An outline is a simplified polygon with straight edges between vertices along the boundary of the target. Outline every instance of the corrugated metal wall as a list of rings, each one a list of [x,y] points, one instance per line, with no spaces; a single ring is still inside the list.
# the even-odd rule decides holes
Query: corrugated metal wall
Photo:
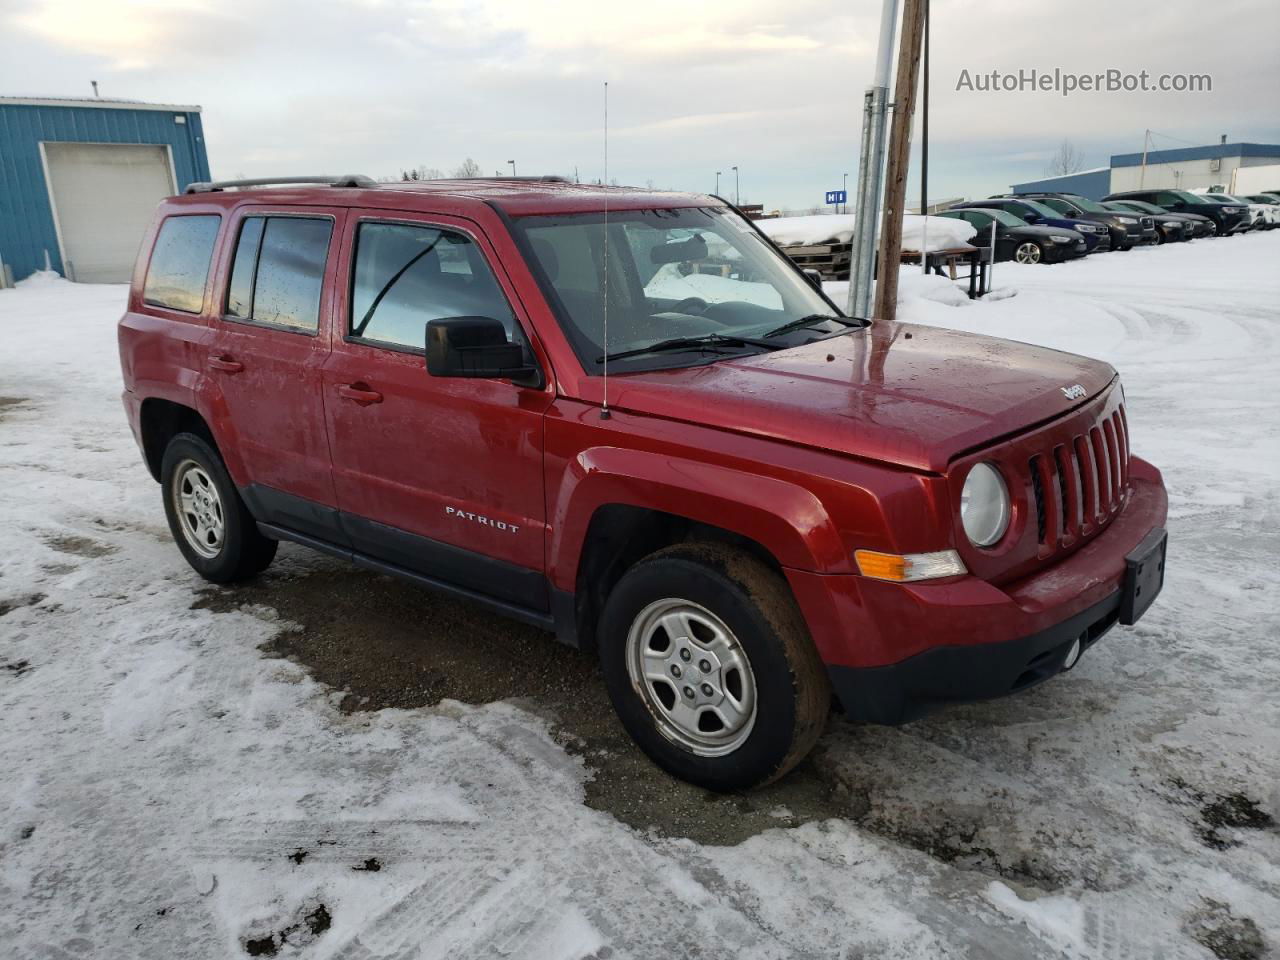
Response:
[[[179,193],[191,182],[210,179],[200,113],[165,110],[16,104],[0,101],[0,259],[11,268],[16,281],[43,267],[47,250],[54,269],[64,273],[39,147],[41,141],[169,145]]]

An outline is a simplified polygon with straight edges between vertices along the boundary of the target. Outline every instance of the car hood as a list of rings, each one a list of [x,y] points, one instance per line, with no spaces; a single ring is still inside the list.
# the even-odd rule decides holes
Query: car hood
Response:
[[[683,421],[932,472],[942,472],[955,457],[1069,412],[1108,388],[1117,375],[1105,362],[1017,342],[932,327],[878,321],[868,328],[776,352],[734,358],[695,367],[621,375],[611,379],[612,406],[619,410]]]

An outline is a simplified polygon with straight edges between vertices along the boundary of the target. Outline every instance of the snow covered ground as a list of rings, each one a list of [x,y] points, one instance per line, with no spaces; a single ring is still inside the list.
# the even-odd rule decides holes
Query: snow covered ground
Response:
[[[1124,374],[1135,450],[1163,468],[1171,497],[1169,574],[1165,594],[1136,629],[1114,631],[1069,674],[1012,700],[960,708],[896,730],[833,723],[812,761],[766,793],[725,801],[701,796],[646,765],[612,767],[610,751],[579,750],[558,730],[580,706],[570,697],[386,709],[343,710],[344,693],[260,646],[305,631],[270,604],[299,584],[316,583],[320,617],[326,591],[413,598],[428,662],[442,601],[288,546],[258,587],[210,591],[182,562],[121,412],[114,326],[125,289],[56,283],[0,292],[0,887],[0,956],[22,958],[220,958],[251,955],[360,958],[838,957],[843,958],[1264,958],[1280,946],[1280,484],[1280,235],[1266,234],[1098,256],[1059,266],[997,266],[998,297],[970,305],[947,283],[904,272],[902,318],[1007,336],[1107,358]],[[673,804],[666,820],[659,802],[638,818],[629,800],[647,792]],[[492,642],[527,643],[520,627]]]

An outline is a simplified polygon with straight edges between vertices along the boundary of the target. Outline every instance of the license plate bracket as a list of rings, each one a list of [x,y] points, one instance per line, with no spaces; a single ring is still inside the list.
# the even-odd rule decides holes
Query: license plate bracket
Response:
[[[1163,587],[1167,546],[1167,531],[1163,528],[1154,528],[1125,559],[1126,568],[1118,621],[1123,625],[1131,625],[1137,622],[1155,600]]]

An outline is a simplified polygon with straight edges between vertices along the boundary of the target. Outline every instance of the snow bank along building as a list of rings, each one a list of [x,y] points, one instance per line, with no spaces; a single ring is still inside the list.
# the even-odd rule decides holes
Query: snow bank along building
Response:
[[[20,280],[47,264],[70,279],[86,282],[128,282],[140,242],[158,200],[183,190],[191,182],[210,179],[199,106],[155,104],[121,100],[0,97],[0,264],[11,280]]]
[[[1013,184],[1010,189],[1016,193],[1046,191],[1075,193],[1096,200],[1114,192],[1144,189],[1175,189],[1190,190],[1221,186],[1224,192],[1249,194],[1280,188],[1280,144],[1223,143],[1148,151],[1144,157],[1142,152],[1112,155],[1108,166],[1066,175]]]

